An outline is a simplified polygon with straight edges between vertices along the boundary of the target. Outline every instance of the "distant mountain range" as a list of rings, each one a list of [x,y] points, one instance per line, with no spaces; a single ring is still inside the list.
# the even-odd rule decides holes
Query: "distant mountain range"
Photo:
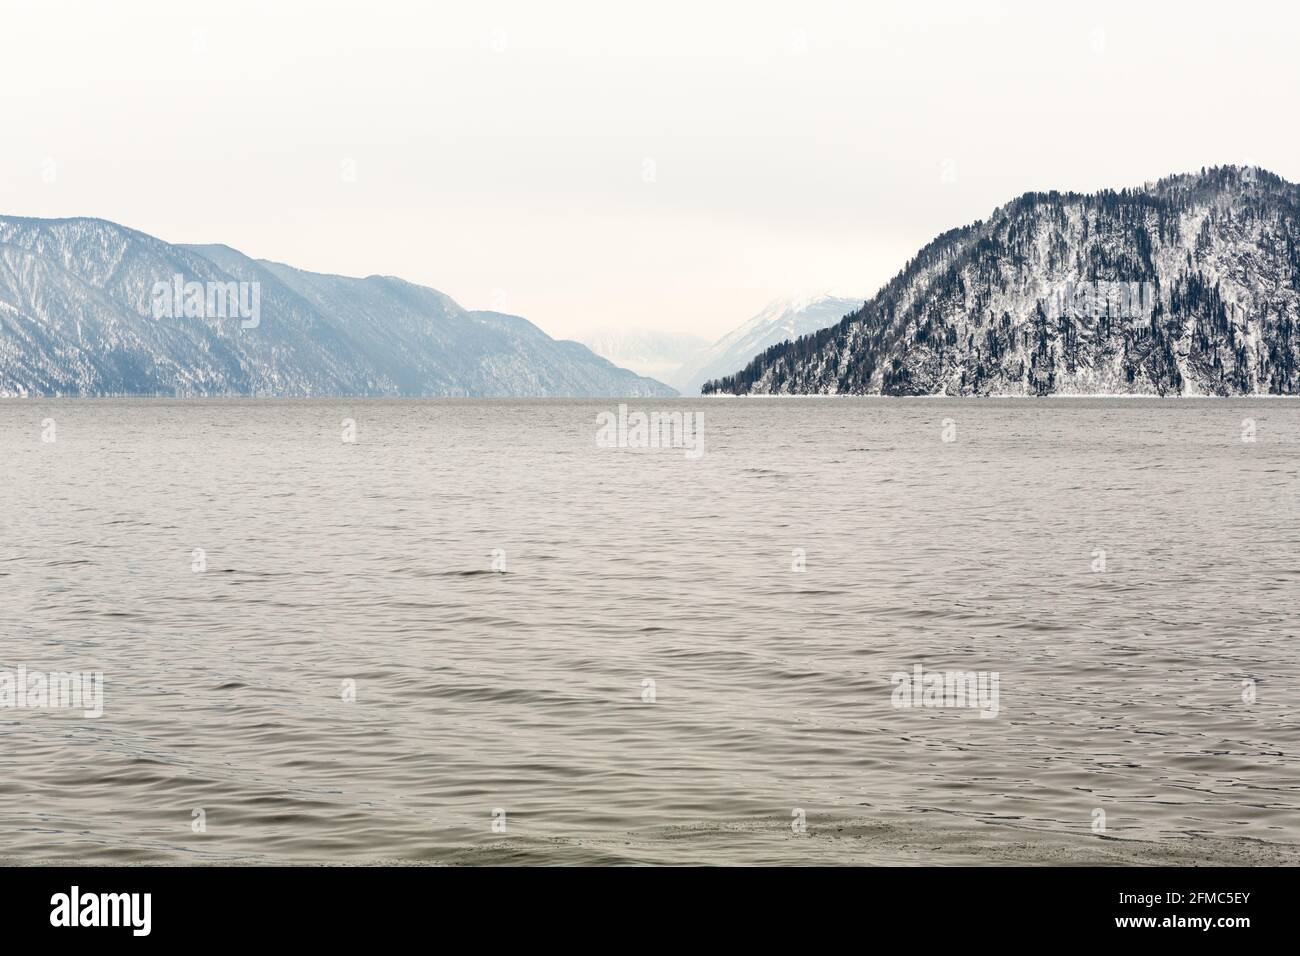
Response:
[[[758,314],[714,343],[697,337],[674,335],[649,331],[603,331],[584,336],[583,340],[593,351],[618,364],[668,383],[687,396],[698,395],[704,382],[741,367],[757,353],[773,345],[831,325],[862,306],[863,299],[845,299],[823,294],[780,299],[771,303]]]
[[[690,359],[683,370],[668,380],[685,395],[698,395],[706,382],[736,370],[758,353],[775,344],[797,339],[801,336],[837,323],[845,316],[862,307],[864,298],[848,299],[822,294],[777,300],[751,319]]]
[[[707,339],[692,335],[670,333],[647,329],[602,328],[590,331],[578,337],[581,342],[597,354],[619,366],[677,387],[675,381],[687,360],[710,345]]]
[[[832,326],[765,349],[744,366],[705,385],[705,393],[762,394],[1004,395],[1300,395],[1300,187],[1260,169],[1228,166],[1175,176],[1142,187],[1094,194],[1028,193],[995,211],[989,219],[945,233],[923,248],[876,296]]]
[[[0,395],[510,396],[667,396],[674,392],[661,383],[618,367],[576,342],[554,340],[518,316],[467,310],[440,292],[391,277],[352,278],[318,274],[247,256],[226,246],[175,245],[103,220],[0,217]],[[256,321],[234,306],[257,306]],[[230,290],[230,309],[222,295]]]
[[[1137,188],[1095,193],[1028,193],[995,211],[989,219],[945,233],[925,247],[869,301],[822,296],[778,301],[712,345],[695,336],[626,331],[594,333],[583,343],[554,340],[518,316],[466,310],[442,293],[391,277],[350,278],[306,272],[217,245],[174,245],[104,220],[0,217],[0,395],[121,395],[651,397],[682,393],[950,395],[1300,395],[1300,187],[1258,168],[1228,166],[1172,177]]]

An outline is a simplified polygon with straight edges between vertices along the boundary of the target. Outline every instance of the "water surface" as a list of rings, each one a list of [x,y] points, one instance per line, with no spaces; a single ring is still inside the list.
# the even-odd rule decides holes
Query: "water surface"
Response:
[[[11,862],[657,863],[1300,862],[1300,627],[1300,403],[1274,400],[1084,400],[701,399],[632,403],[632,409],[702,412],[705,454],[596,447],[596,419],[613,401],[2,401],[0,409],[0,670],[103,670],[106,713],[0,709],[0,860]],[[1000,674],[999,714],[891,706],[891,676],[915,666]],[[342,420],[356,421],[356,442],[343,442]],[[1256,441],[1242,442],[1243,419],[1254,420]]]

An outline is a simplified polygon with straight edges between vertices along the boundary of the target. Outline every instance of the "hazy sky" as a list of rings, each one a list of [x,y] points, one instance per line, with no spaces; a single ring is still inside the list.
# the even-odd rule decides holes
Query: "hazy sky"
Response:
[[[647,327],[719,336],[779,296],[819,291],[868,297],[927,240],[1030,189],[1121,187],[1215,163],[1250,163],[1300,180],[1298,8],[1276,3],[960,3],[550,2],[241,2],[0,0],[0,213],[104,217],[175,242],[225,242],[245,252],[318,271],[393,274],[440,289],[470,308],[496,307],[523,315],[558,337],[598,326]]]

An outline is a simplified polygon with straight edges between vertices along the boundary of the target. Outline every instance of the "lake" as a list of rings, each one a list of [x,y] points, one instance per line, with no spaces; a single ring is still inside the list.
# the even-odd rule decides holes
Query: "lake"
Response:
[[[0,861],[81,863],[1300,863],[1300,453],[1300,403],[1282,400],[990,400],[797,398],[629,400],[622,419],[658,412],[665,435],[693,415],[683,447],[648,447],[635,423],[600,435],[620,401],[7,400],[0,410]],[[55,692],[62,673],[84,676],[77,707]]]

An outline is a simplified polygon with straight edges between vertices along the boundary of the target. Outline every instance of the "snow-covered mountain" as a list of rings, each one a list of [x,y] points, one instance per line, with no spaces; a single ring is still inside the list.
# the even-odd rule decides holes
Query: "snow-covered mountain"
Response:
[[[995,211],[989,220],[950,231],[929,244],[869,302],[834,326],[768,349],[739,370],[705,386],[705,392],[926,395],[1143,394],[1162,395],[1300,394],[1300,187],[1258,168],[1217,167],[1114,193],[1029,193]]]
[[[606,328],[594,330],[580,337],[580,341],[594,352],[619,366],[670,384],[686,362],[708,345],[708,340],[697,336],[671,333],[645,329],[625,330]]]
[[[757,315],[716,342],[690,357],[679,371],[664,379],[686,395],[698,395],[704,383],[736,370],[764,349],[838,323],[846,315],[862,307],[863,299],[847,299],[822,294],[775,300]]]
[[[177,246],[104,220],[0,217],[0,395],[219,394],[295,396],[653,396],[674,394],[667,386],[613,365],[576,342],[556,341],[520,317],[466,310],[440,292],[391,277],[352,278],[311,273],[246,256],[227,246]],[[156,318],[158,285],[169,286],[177,276],[204,289],[256,289],[257,321],[240,320],[247,313],[213,309],[212,297],[190,314],[177,296],[175,313]]]
[[[780,299],[772,302],[757,315],[715,342],[691,335],[677,335],[644,329],[594,331],[582,337],[583,343],[600,355],[619,365],[670,384],[684,395],[698,395],[704,382],[736,369],[767,347],[834,324],[847,314],[861,307],[863,299],[845,299],[823,294]]]

